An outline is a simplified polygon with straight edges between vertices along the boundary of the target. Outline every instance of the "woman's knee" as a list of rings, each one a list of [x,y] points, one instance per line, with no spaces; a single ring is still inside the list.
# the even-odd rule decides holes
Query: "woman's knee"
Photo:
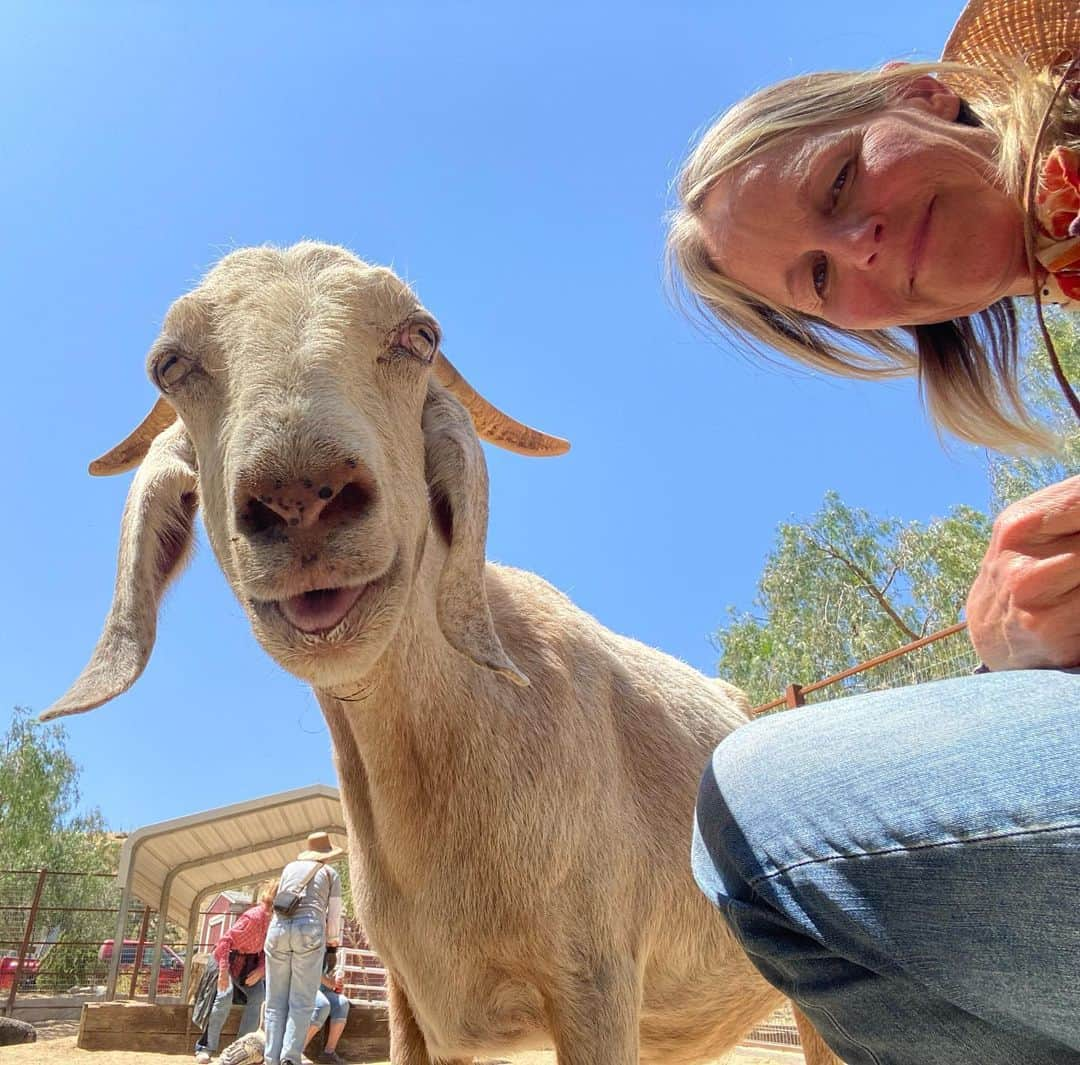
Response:
[[[752,866],[746,859],[753,854],[752,844],[747,840],[746,831],[753,831],[753,820],[731,806],[732,799],[747,792],[740,778],[753,776],[758,745],[756,733],[761,723],[757,722],[738,729],[724,740],[714,752],[701,780],[696,807],[692,851],[692,867],[698,884],[711,901],[723,908],[727,899],[742,897],[746,889]]]
[[[348,1016],[350,1008],[350,1002],[344,994],[338,993],[333,996],[330,1005],[330,1020],[336,1022],[342,1022],[346,1020]]]
[[[328,999],[321,992],[316,995],[316,1001],[310,1022],[312,1027],[321,1027],[326,1021],[331,1014],[332,1008]]]

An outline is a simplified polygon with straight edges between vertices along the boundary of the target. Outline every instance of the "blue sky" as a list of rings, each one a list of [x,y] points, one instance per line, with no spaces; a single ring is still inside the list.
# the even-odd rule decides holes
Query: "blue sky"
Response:
[[[666,191],[695,131],[747,91],[798,72],[936,56],[961,3],[902,4],[557,3],[144,3],[4,5],[0,19],[0,142],[7,146],[0,178],[1,275],[7,388],[0,437],[12,480],[0,541],[4,604],[0,650],[0,728],[16,703],[42,709],[62,693],[89,657],[111,598],[118,523],[129,478],[89,479],[85,463],[121,437],[154,399],[142,362],[167,307],[224,251],[244,244],[321,238],[398,269],[442,322],[446,352],[490,398],[524,420],[572,439],[573,452],[559,460],[531,460],[491,450],[490,558],[540,572],[607,624],[713,672],[711,635],[730,604],[748,607],[777,522],[814,511],[828,488],[876,512],[925,521],[959,502],[988,505],[983,455],[958,446],[944,450],[922,414],[913,384],[850,384],[757,364],[696,332],[666,301],[660,279]],[[155,655],[137,687],[104,708],[66,722],[86,805],[99,806],[112,828],[123,829],[333,777],[326,730],[311,694],[260,652],[205,545],[163,606]]]

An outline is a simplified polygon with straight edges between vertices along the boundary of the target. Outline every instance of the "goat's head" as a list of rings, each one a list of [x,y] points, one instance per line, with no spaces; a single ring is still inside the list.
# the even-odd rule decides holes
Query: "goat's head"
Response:
[[[482,401],[443,359],[438,324],[392,271],[366,265],[341,248],[303,243],[285,251],[261,247],[233,252],[171,307],[148,359],[148,373],[163,397],[137,431],[91,467],[93,473],[117,472],[143,461],[130,491],[122,523],[117,583],[111,610],[92,660],[69,692],[42,716],[51,717],[91,709],[127,689],[141,673],[153,647],[158,603],[169,580],[179,571],[191,541],[195,508],[201,503],[210,542],[263,647],[290,672],[322,688],[348,684],[362,677],[382,655],[403,619],[429,534],[448,541],[435,598],[438,625],[448,642],[474,662],[527,684],[503,650],[491,622],[483,580],[487,509],[486,469],[473,424],[487,438],[525,453],[552,454],[566,449],[564,443],[518,425]]]

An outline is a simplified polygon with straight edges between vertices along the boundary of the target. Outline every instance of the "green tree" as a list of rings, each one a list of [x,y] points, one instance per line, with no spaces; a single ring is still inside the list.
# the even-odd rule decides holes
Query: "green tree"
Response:
[[[1028,406],[1040,416],[1060,441],[1060,449],[1052,455],[1023,458],[992,456],[989,461],[995,508],[999,509],[1041,488],[1080,473],[1080,423],[1065,399],[1055,379],[1044,343],[1032,323],[1027,328],[1033,334],[1027,346],[1029,352],[1020,376],[1022,393]],[[1080,380],[1080,323],[1075,315],[1049,312],[1048,323],[1064,373],[1075,387]]]
[[[115,858],[115,846],[109,846],[104,822],[98,809],[77,812],[80,797],[78,787],[79,768],[67,751],[66,729],[59,725],[41,725],[26,708],[16,707],[7,733],[0,740],[0,854],[4,854],[4,864],[11,868],[43,868],[111,872]]]
[[[877,517],[844,503],[836,493],[829,493],[811,521],[782,523],[760,579],[754,613],[729,610],[728,622],[714,636],[719,652],[718,674],[746,690],[755,704],[775,699],[789,683],[810,683],[954,623],[959,618],[967,592],[987,545],[990,519],[975,509],[959,505],[947,517],[924,524]],[[958,666],[956,642],[947,640],[936,656],[923,654],[922,670],[927,678],[958,672],[974,664],[965,640]],[[826,695],[845,694],[895,682],[911,661],[876,670],[874,677],[856,677]]]
[[[44,953],[38,984],[39,988],[65,988],[93,977],[100,943],[111,935],[117,898],[114,875],[120,843],[108,833],[99,809],[79,811],[78,767],[68,752],[66,731],[61,725],[43,725],[25,708],[16,706],[8,730],[0,740],[0,852],[4,868],[0,873],[0,896],[9,908],[0,913],[0,952],[17,950],[23,941],[30,905],[38,880],[33,870],[47,869],[55,873],[45,879],[38,915],[31,933],[31,953]]]
[[[782,523],[761,577],[753,612],[728,611],[728,621],[715,633],[720,675],[746,689],[755,704],[773,700],[792,682],[806,684],[841,671],[957,621],[989,539],[991,516],[966,506],[955,506],[946,517],[924,525],[877,517],[830,494],[810,521]],[[1042,339],[1032,318],[1026,322],[1020,385],[1024,400],[1060,440],[1059,450],[1045,457],[987,456],[995,512],[1015,500],[1080,472],[1080,425],[1056,383]],[[956,637],[823,691],[816,699],[959,673],[976,663],[964,638]],[[1080,381],[1080,324],[1076,317],[1049,312],[1048,321],[1065,374],[1072,382]]]

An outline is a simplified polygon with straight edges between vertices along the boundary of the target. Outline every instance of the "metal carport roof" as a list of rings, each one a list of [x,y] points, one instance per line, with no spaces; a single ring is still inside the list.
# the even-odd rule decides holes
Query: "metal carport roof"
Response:
[[[199,908],[207,896],[230,886],[254,882],[277,874],[298,853],[309,832],[327,831],[336,845],[345,847],[345,830],[338,789],[320,784],[271,795],[139,828],[128,836],[121,849],[118,878],[122,891],[115,941],[122,941],[132,898],[137,898],[160,913],[152,955],[148,997],[155,999],[167,920],[187,929],[187,959],[191,954]],[[113,949],[105,998],[114,998],[122,951]],[[190,975],[190,965],[185,965],[184,994]]]

